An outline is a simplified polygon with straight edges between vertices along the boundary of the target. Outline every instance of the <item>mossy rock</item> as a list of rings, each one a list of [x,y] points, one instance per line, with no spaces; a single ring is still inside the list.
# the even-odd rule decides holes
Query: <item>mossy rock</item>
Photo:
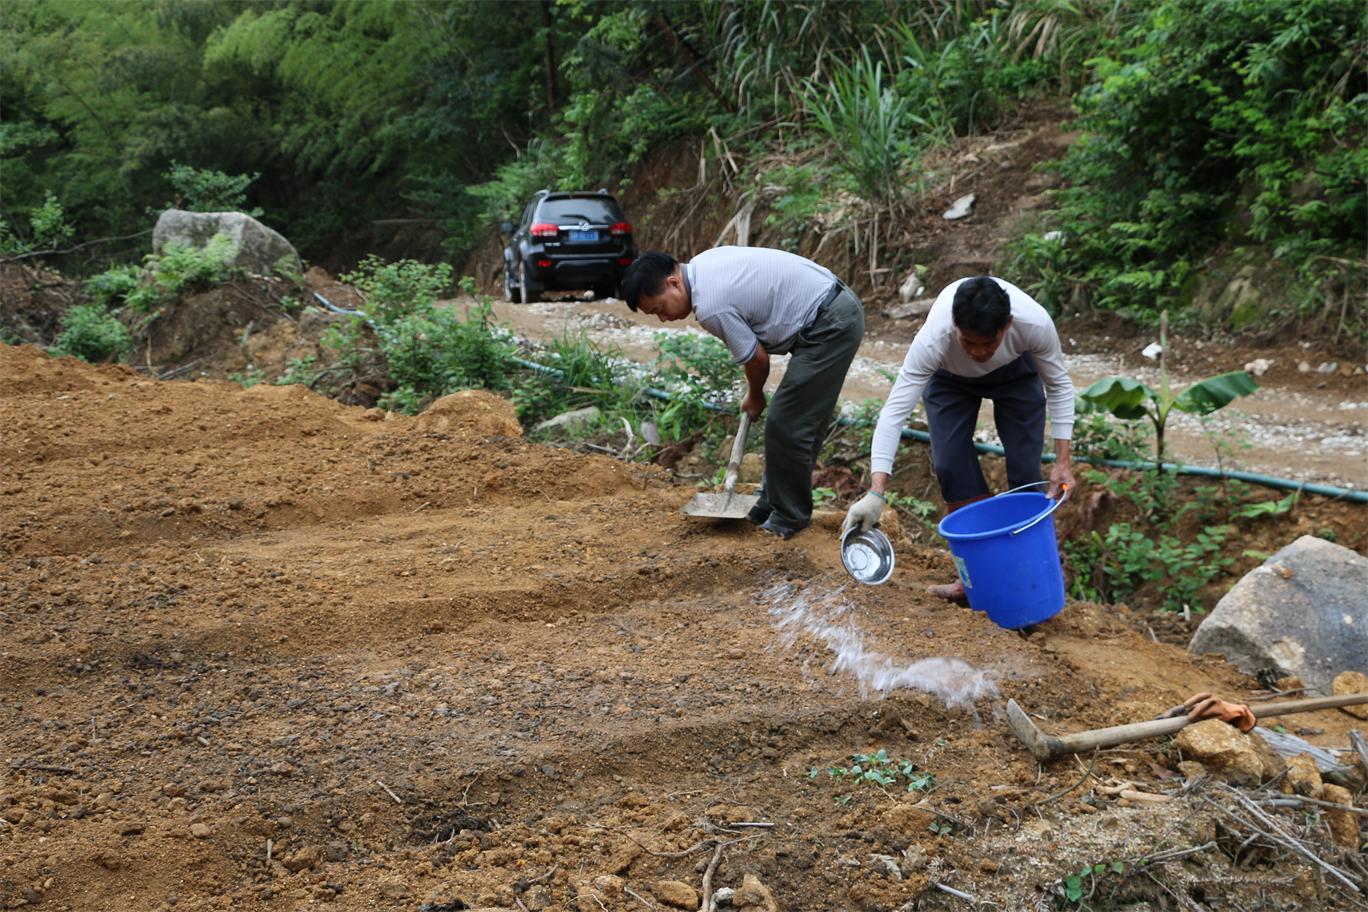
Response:
[[[1260,329],[1271,329],[1283,323],[1288,318],[1286,292],[1291,277],[1281,265],[1269,260],[1265,251],[1242,247],[1224,255],[1210,265],[1192,291],[1192,302],[1202,322],[1223,327],[1237,333]]]

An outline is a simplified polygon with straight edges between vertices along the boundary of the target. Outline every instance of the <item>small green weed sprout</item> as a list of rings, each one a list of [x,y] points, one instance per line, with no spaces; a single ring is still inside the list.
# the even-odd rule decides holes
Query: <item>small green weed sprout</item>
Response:
[[[1121,861],[1087,863],[1076,873],[1068,874],[1047,888],[1055,897],[1065,905],[1078,905],[1095,894],[1101,880],[1110,876],[1124,878],[1128,870],[1127,865]]]
[[[930,519],[937,509],[934,503],[911,495],[904,495],[891,492],[885,494],[886,503],[899,511],[900,516],[909,518],[913,521],[912,528],[918,536],[928,532],[935,532],[936,524]]]
[[[829,779],[861,785],[871,785],[883,790],[902,787],[909,793],[933,790],[935,786],[935,777],[933,773],[919,769],[911,760],[896,758],[888,754],[886,749],[881,748],[872,753],[858,753],[850,755],[852,762],[848,765],[833,765],[826,767],[825,774]],[[816,766],[809,770],[809,780],[816,780],[821,772]]]
[[[245,389],[250,388],[261,383],[265,380],[265,372],[260,368],[252,365],[242,372],[231,372],[227,373],[226,378],[231,381],[238,383]]]

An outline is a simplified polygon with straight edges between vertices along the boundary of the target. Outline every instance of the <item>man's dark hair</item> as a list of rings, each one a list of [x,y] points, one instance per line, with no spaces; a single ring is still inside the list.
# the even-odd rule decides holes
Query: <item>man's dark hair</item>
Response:
[[[656,295],[661,291],[667,278],[674,273],[678,261],[668,254],[651,250],[641,255],[626,269],[622,281],[622,289],[625,300],[630,310],[637,311],[640,297]]]
[[[957,288],[953,299],[952,314],[954,324],[962,331],[985,338],[993,338],[1006,326],[1011,316],[1010,300],[1005,290],[990,276],[977,276],[963,281]]]

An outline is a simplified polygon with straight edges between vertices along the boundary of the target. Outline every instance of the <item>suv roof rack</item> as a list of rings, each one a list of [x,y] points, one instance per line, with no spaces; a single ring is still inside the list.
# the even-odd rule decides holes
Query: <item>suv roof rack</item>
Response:
[[[547,199],[556,199],[579,198],[601,196],[612,197],[613,195],[605,189],[597,190],[563,191],[556,191],[544,190],[538,192],[537,196],[543,196]]]

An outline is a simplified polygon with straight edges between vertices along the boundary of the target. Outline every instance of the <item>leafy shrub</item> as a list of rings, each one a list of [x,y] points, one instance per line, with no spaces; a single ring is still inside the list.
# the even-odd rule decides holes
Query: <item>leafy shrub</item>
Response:
[[[226,374],[226,379],[240,384],[244,389],[248,389],[264,381],[265,377],[265,373],[261,368],[254,366],[250,366],[242,372],[230,372]]]
[[[259,172],[248,175],[229,175],[223,172],[199,168],[173,161],[172,167],[162,175],[170,182],[178,197],[179,208],[197,212],[243,212],[254,217],[260,217],[264,212],[259,208],[247,209],[246,204],[246,189],[261,176]]]
[[[46,191],[43,203],[31,210],[29,214],[29,238],[25,240],[15,234],[13,229],[0,217],[0,255],[11,255],[48,250],[55,250],[70,241],[75,231],[74,227],[67,223],[62,205],[51,191]]]
[[[451,267],[446,264],[432,265],[406,259],[388,263],[376,255],[369,255],[359,263],[355,270],[342,276],[342,281],[350,283],[362,291],[366,297],[365,311],[369,317],[381,323],[392,323],[411,315],[426,315],[433,309],[440,294],[451,285]]]
[[[1160,584],[1163,609],[1171,611],[1204,610],[1198,596],[1203,588],[1221,576],[1234,561],[1221,552],[1235,529],[1228,525],[1212,526],[1200,532],[1188,543],[1171,534],[1156,535],[1150,530],[1137,529],[1126,523],[1111,524],[1104,535],[1094,532],[1082,540],[1064,542],[1062,547],[1074,568],[1090,568],[1090,574],[1077,573],[1071,585],[1071,592],[1075,597],[1106,601],[1122,601],[1146,584]]]
[[[397,388],[381,399],[380,406],[415,413],[436,398],[459,389],[474,388],[505,390],[510,387],[511,357],[515,349],[511,334],[495,323],[491,303],[482,300],[463,318],[448,310],[430,308],[402,316],[390,323],[378,322],[375,328],[391,379]]]
[[[87,293],[94,303],[109,307],[123,303],[129,294],[137,289],[143,271],[136,264],[120,264],[87,279],[84,284]]]
[[[102,303],[72,306],[60,318],[61,331],[52,350],[55,355],[69,354],[91,363],[98,363],[117,359],[127,354],[132,346],[132,338],[127,328]]]
[[[202,249],[169,244],[161,255],[151,254],[144,258],[143,279],[137,288],[125,296],[126,305],[139,312],[150,312],[174,300],[184,293],[203,289],[232,280],[241,274],[241,270],[230,263],[235,251],[233,239],[223,234],[216,234]]]
[[[1077,97],[1084,134],[1058,167],[1068,185],[1057,194],[1056,224],[1064,231],[1064,243],[1047,248],[1030,239],[1027,254],[1040,268],[1028,284],[1047,304],[1062,305],[1060,275],[1087,301],[1104,308],[1151,314],[1184,301],[1210,258],[1224,247],[1267,244],[1296,276],[1292,293],[1307,306],[1321,306],[1326,279],[1361,287],[1365,279],[1360,257],[1368,236],[1367,154],[1362,125],[1368,121],[1368,86],[1361,63],[1362,5],[1354,0],[1229,0],[1156,0],[1145,7],[1149,15],[1097,61],[1097,80]]]
[[[658,331],[655,335],[658,353],[653,369],[653,378],[662,386],[678,394],[716,405],[731,403],[737,392],[740,376],[726,345],[713,336],[693,333]]]
[[[389,262],[371,255],[343,278],[365,292],[364,314],[327,329],[319,343],[337,355],[330,366],[315,371],[311,362],[291,363],[290,378],[316,387],[325,377],[335,393],[355,386],[364,378],[388,389],[377,405],[413,414],[440,396],[463,388],[509,389],[515,366],[511,360],[516,348],[511,332],[494,321],[492,304],[487,297],[476,302],[463,317],[448,308],[438,306],[438,295],[451,284],[451,267],[404,260]]]

